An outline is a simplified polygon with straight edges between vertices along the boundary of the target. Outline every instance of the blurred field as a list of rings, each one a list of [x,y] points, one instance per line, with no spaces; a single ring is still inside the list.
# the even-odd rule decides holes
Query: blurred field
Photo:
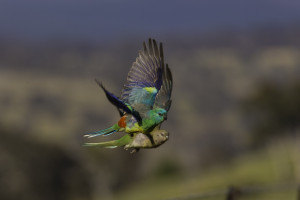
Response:
[[[246,187],[257,187],[263,191],[255,191],[244,194],[243,193],[239,199],[296,199],[297,195],[297,183],[299,176],[299,139],[296,141],[290,138],[275,142],[262,149],[239,157],[223,165],[213,166],[188,177],[179,175],[175,177],[167,178],[146,180],[137,186],[129,187],[129,189],[117,196],[117,199],[174,199],[189,199],[188,197],[196,196],[190,199],[225,199],[225,195],[221,193],[227,190],[229,186]],[[270,189],[266,191],[265,186],[273,188],[275,185],[275,190]],[[206,194],[210,198],[204,198]],[[200,198],[194,198],[198,196]]]
[[[300,181],[299,96],[290,94],[299,94],[300,54],[298,32],[293,29],[292,33],[288,31],[266,32],[259,30],[252,33],[231,35],[227,33],[187,39],[174,38],[164,41],[166,59],[171,67],[175,82],[172,107],[167,120],[162,127],[171,133],[170,140],[158,149],[144,150],[132,156],[123,149],[87,149],[82,147],[84,133],[104,128],[115,122],[119,117],[117,111],[106,99],[103,93],[94,82],[94,77],[102,80],[109,90],[119,94],[129,68],[143,42],[139,39],[108,44],[75,44],[59,42],[48,44],[30,44],[1,40],[2,55],[0,61],[0,134],[3,139],[0,146],[0,186],[7,186],[7,190],[0,189],[0,198],[15,199],[22,196],[26,199],[166,199],[227,189],[231,185],[239,187],[264,186],[283,184],[293,185],[287,189],[258,194],[242,195],[240,199],[296,199],[296,191],[294,187]],[[277,95],[266,97],[263,89],[267,83]],[[289,101],[280,101],[272,107],[267,105],[280,97]],[[95,138],[94,141],[101,141],[119,137],[118,135],[106,138]],[[224,199],[222,195],[206,199]],[[266,123],[274,128],[260,127]]]

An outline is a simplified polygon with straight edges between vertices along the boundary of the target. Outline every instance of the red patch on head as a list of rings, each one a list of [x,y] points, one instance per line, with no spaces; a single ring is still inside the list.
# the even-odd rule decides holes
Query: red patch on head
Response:
[[[124,128],[126,127],[126,117],[124,114],[123,118],[122,116],[118,123],[118,126]]]

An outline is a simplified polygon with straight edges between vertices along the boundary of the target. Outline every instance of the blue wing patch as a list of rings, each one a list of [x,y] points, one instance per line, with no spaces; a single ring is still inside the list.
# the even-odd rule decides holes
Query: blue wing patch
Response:
[[[106,95],[106,96],[110,102],[114,105],[119,109],[121,109],[125,112],[133,115],[137,120],[137,121],[141,121],[142,120],[140,114],[135,110],[127,103],[124,102],[117,97],[112,93],[111,93],[107,90],[104,88],[103,84],[96,79],[95,78],[96,83],[102,88]]]
[[[152,109],[153,103],[154,105],[155,97],[158,91],[157,90],[155,87],[145,87],[143,88],[133,88],[129,96],[128,101],[130,105],[133,105],[142,104],[146,107],[150,109]]]

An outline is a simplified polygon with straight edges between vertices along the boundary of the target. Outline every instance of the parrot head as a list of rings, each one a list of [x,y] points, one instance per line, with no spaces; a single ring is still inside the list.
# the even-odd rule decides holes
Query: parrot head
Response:
[[[158,146],[159,146],[167,141],[169,137],[169,133],[167,131],[163,130],[154,130],[152,134],[153,140],[155,145]]]
[[[155,123],[158,124],[162,123],[163,121],[167,119],[167,111],[165,109],[159,108],[153,108],[155,109],[151,110],[149,114],[152,119],[154,119]]]

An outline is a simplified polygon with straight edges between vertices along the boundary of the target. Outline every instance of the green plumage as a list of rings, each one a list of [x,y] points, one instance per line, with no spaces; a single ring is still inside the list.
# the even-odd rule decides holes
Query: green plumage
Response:
[[[133,141],[133,137],[132,137],[128,134],[125,135],[119,139],[105,142],[97,143],[86,143],[82,146],[86,146],[90,147],[93,146],[109,148],[114,148],[124,146],[127,144],[128,144]]]
[[[124,136],[119,139],[105,142],[97,143],[85,143],[84,146],[89,147],[96,147],[113,148],[120,147],[124,146],[125,149],[133,148],[137,150],[141,148],[155,148],[159,146],[168,140],[169,136],[169,134],[167,131],[159,129],[157,126],[154,130],[147,134],[145,134],[138,132],[131,135],[129,134],[124,135]]]
[[[139,54],[136,60],[133,64],[129,72],[120,97],[117,96],[105,89],[101,82],[97,81],[98,85],[103,89],[108,99],[120,112],[121,118],[116,124],[109,128],[84,135],[89,138],[101,135],[108,135],[117,132],[125,131],[128,134],[117,140],[99,143],[86,143],[85,146],[94,146],[110,148],[114,148],[120,146],[142,148],[150,148],[158,146],[168,139],[168,133],[163,130],[153,130],[157,127],[160,127],[161,123],[167,119],[167,113],[171,105],[171,97],[173,81],[171,72],[167,64],[165,64],[162,44],[157,45],[155,40],[149,39],[149,45],[143,44],[143,50],[138,52]]]

